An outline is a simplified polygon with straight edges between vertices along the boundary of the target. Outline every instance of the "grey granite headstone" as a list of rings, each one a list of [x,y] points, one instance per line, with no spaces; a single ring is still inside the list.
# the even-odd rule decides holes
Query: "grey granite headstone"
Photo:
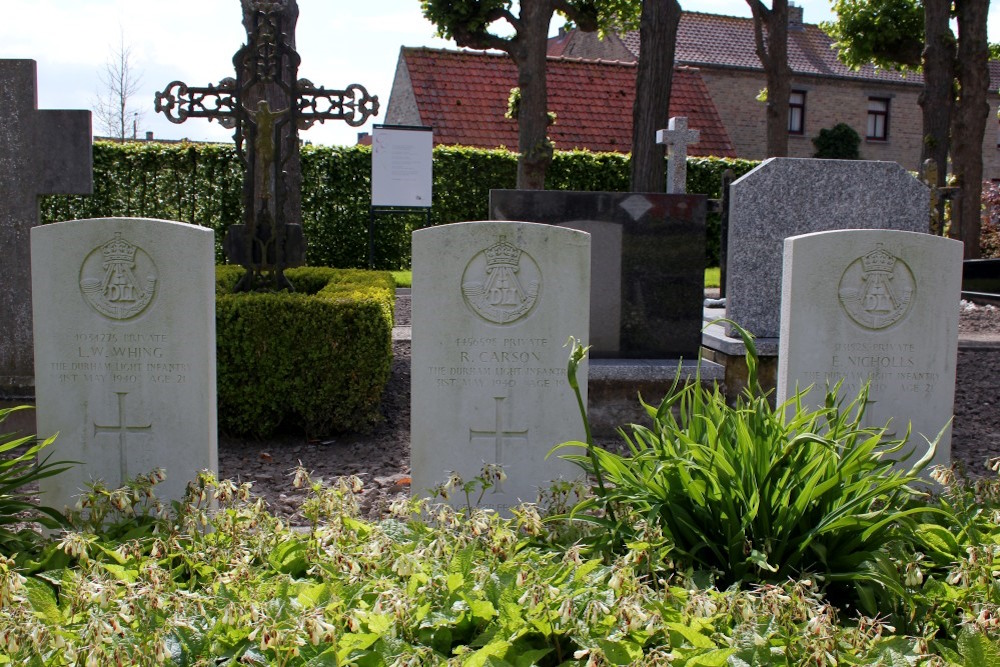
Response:
[[[4,250],[0,264],[0,396],[20,397],[31,394],[33,385],[30,252],[29,229],[39,224],[38,196],[48,194],[89,194],[92,190],[92,157],[91,116],[89,111],[37,110],[36,63],[32,60],[0,60],[0,247]]]
[[[646,359],[697,358],[701,337],[705,252],[705,224],[706,198],[702,195],[671,195],[644,193],[491,190],[490,217],[500,220],[526,220],[578,229],[592,234],[591,321],[590,333],[593,357]]]
[[[217,457],[214,233],[210,229],[185,223],[145,219],[115,218],[60,222],[31,229],[33,288],[37,433],[45,437],[58,433],[52,458],[82,462],[65,472],[40,482],[44,502],[58,508],[69,505],[90,480],[99,478],[115,489],[127,479],[163,467],[167,479],[157,488],[157,497],[165,501],[182,499],[186,486],[201,469],[217,470]]]
[[[585,436],[576,398],[567,380],[568,337],[585,338],[588,325],[590,237],[579,231],[534,223],[492,221],[449,224],[413,232],[411,468],[413,493],[421,495],[456,471],[467,483],[479,475],[485,463],[502,465],[508,478],[488,491],[479,504],[504,513],[520,501],[533,502],[552,480],[580,475],[577,466],[547,453],[556,444]],[[586,363],[577,375],[585,402],[587,382]],[[467,498],[457,489],[451,502],[464,507]]]
[[[887,229],[918,232],[928,232],[929,189],[895,162],[771,158],[734,182],[730,190],[726,316],[758,337],[778,337],[780,328],[780,298],[783,240],[788,237],[815,232],[845,229]]]
[[[931,441],[949,422],[953,414],[962,265],[962,243],[928,234],[883,230],[842,230],[795,236],[784,241],[780,350],[778,360],[777,401],[780,405],[801,390],[803,404],[816,408],[823,405],[827,387],[842,382],[839,396],[847,406],[868,382],[869,388],[864,425],[881,428],[889,422],[889,433],[901,438],[911,425],[911,441],[922,455],[926,438]],[[950,462],[950,428],[944,434],[932,463],[946,465]]]

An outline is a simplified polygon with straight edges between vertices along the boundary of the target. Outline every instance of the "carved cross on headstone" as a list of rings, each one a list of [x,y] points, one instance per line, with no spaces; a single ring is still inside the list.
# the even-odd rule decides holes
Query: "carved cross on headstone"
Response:
[[[118,438],[120,469],[120,476],[119,485],[124,485],[128,478],[127,459],[127,437],[130,432],[149,432],[152,426],[151,422],[144,425],[129,425],[126,415],[126,402],[127,392],[115,392],[117,399],[118,424],[109,425],[98,425],[95,421],[93,425],[95,437],[102,434],[117,434]]]
[[[248,269],[237,290],[255,289],[265,273],[270,274],[273,288],[292,289],[283,272],[285,268],[301,265],[305,259],[305,242],[301,226],[301,184],[298,131],[325,120],[342,120],[356,128],[378,113],[379,102],[361,86],[353,83],[343,90],[327,90],[297,76],[300,59],[295,49],[294,29],[299,14],[296,0],[241,0],[247,42],[233,57],[237,78],[225,78],[216,86],[194,88],[176,80],[156,95],[155,108],[176,124],[193,117],[219,121],[224,127],[233,128],[237,150],[246,168],[243,187],[244,224],[231,226],[223,243],[228,258]]]
[[[56,194],[89,194],[92,190],[92,149],[91,116],[89,111],[37,110],[36,63],[32,60],[0,60],[0,247],[4,250],[0,264],[0,396],[17,397],[33,393],[34,380],[29,229],[39,224],[39,195]]]
[[[686,171],[687,147],[698,142],[700,138],[700,130],[688,130],[686,117],[677,117],[669,119],[667,130],[657,130],[657,143],[666,144],[668,161],[667,165],[666,186],[666,194],[684,194],[686,190]]]
[[[503,447],[506,442],[513,441],[520,441],[527,446],[529,429],[517,430],[508,430],[505,426],[503,416],[503,405],[504,397],[495,397],[495,411],[494,426],[492,430],[478,430],[470,429],[470,444],[476,439],[484,438],[492,441],[494,446],[494,462],[498,465],[503,466]],[[494,488],[493,493],[502,492],[502,482],[498,481]]]

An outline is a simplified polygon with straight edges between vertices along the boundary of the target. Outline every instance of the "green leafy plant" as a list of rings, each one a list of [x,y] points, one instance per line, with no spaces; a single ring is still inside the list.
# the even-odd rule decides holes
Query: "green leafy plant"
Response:
[[[906,592],[883,546],[892,541],[914,542],[915,517],[932,511],[924,504],[910,505],[923,496],[913,485],[934,452],[935,444],[907,471],[892,461],[903,453],[906,439],[887,439],[884,429],[861,426],[867,389],[845,407],[836,398],[836,387],[827,391],[825,405],[815,410],[804,405],[801,393],[777,408],[771,407],[757,377],[758,358],[751,334],[736,326],[747,348],[748,387],[731,407],[717,387],[706,390],[699,380],[682,384],[679,372],[669,393],[657,407],[643,403],[653,425],[631,425],[631,433],[621,430],[629,451],[625,456],[588,443],[568,442],[552,450],[583,449],[583,454],[564,454],[598,482],[594,494],[580,501],[568,518],[597,524],[598,546],[618,551],[656,527],[670,545],[671,557],[695,569],[714,574],[721,585],[780,581],[814,572],[824,581],[854,584],[863,607],[874,610],[874,596],[883,586],[903,597]],[[570,373],[584,352],[578,345],[571,355]]]
[[[425,501],[395,502],[381,521],[367,521],[358,515],[361,480],[353,477],[325,484],[298,468],[292,486],[309,489],[302,509],[309,526],[294,529],[270,514],[249,487],[203,474],[189,486],[187,497],[165,513],[149,515],[154,529],[113,537],[155,497],[136,501],[133,489],[151,490],[154,476],[132,481],[121,489],[87,494],[88,513],[108,520],[78,523],[51,543],[48,567],[29,575],[0,556],[0,664],[49,665],[98,664],[186,665],[209,664],[296,666],[341,665],[563,665],[882,664],[928,664],[932,643],[923,637],[898,635],[879,619],[859,617],[844,625],[813,580],[722,591],[696,587],[692,580],[671,573],[659,578],[646,576],[644,563],[653,553],[643,544],[630,544],[610,562],[586,557],[579,546],[553,547],[536,508],[524,504],[507,520],[488,510],[459,511]],[[966,636],[933,641],[933,650],[955,664],[972,664],[995,651],[990,631],[970,622]]]
[[[36,549],[43,541],[43,536],[29,525],[34,523],[48,529],[58,529],[66,524],[66,518],[54,508],[34,504],[30,499],[30,493],[25,487],[65,470],[73,464],[64,461],[49,462],[50,453],[38,461],[39,455],[55,441],[55,435],[42,441],[33,436],[15,437],[9,433],[0,435],[0,555],[9,556],[16,553],[23,555]],[[29,409],[29,405],[0,409],[0,423],[4,422],[12,412]]]

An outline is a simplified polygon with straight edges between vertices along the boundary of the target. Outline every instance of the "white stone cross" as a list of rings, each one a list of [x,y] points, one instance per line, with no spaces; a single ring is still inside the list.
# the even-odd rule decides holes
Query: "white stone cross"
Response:
[[[497,465],[503,466],[502,450],[505,441],[520,441],[526,445],[528,441],[528,429],[520,430],[505,430],[503,419],[503,405],[504,397],[495,397],[495,425],[493,430],[481,431],[470,429],[470,444],[476,438],[486,438],[493,441],[495,450],[495,461]],[[498,482],[494,488],[493,493],[502,492],[502,483]]]
[[[669,194],[684,194],[686,190],[686,172],[687,146],[698,142],[700,138],[700,130],[688,130],[686,117],[669,118],[668,129],[664,130],[658,130],[656,135],[657,143],[667,145],[667,158],[666,191]]]
[[[0,395],[9,392],[15,395],[33,390],[34,383],[29,229],[39,224],[39,195],[56,194],[89,194],[92,190],[92,154],[91,115],[89,111],[37,110],[36,63],[32,60],[0,60],[0,248],[4,248],[4,259],[0,263],[0,355]]]

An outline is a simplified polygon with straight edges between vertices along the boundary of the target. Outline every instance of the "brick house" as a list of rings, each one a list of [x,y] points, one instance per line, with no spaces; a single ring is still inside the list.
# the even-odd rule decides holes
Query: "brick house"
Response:
[[[384,120],[387,124],[432,126],[435,145],[459,145],[484,148],[507,147],[516,151],[518,143],[517,123],[505,117],[511,88],[517,85],[516,67],[507,55],[477,51],[457,51],[415,47],[402,47]],[[594,61],[550,55],[547,69],[549,102],[548,107],[556,116],[556,122],[550,129],[550,137],[558,150],[582,149],[628,153],[631,149],[632,112],[635,90],[636,66],[634,62]],[[670,113],[674,116],[688,116],[689,127],[701,130],[700,141],[689,147],[689,155],[735,157],[737,153],[698,69],[678,67],[674,75]]]
[[[789,124],[789,156],[810,157],[816,151],[811,140],[822,130],[844,121],[861,136],[860,154],[863,159],[897,161],[910,171],[919,168],[922,114],[918,101],[923,82],[921,74],[903,74],[867,66],[853,72],[838,60],[830,38],[815,25],[803,23],[802,7],[789,6],[788,56],[793,74]],[[755,52],[753,19],[689,12],[683,12],[679,27],[675,58],[676,65],[697,68],[739,157],[761,159],[766,156],[765,107],[756,99],[766,84],[763,69]],[[550,39],[549,54],[567,57],[636,60],[641,49],[637,31],[600,40],[595,34],[572,30]],[[990,103],[993,120],[987,127],[983,142],[984,178],[1000,180],[1000,127],[995,119],[1000,103],[1000,62],[991,61]]]

